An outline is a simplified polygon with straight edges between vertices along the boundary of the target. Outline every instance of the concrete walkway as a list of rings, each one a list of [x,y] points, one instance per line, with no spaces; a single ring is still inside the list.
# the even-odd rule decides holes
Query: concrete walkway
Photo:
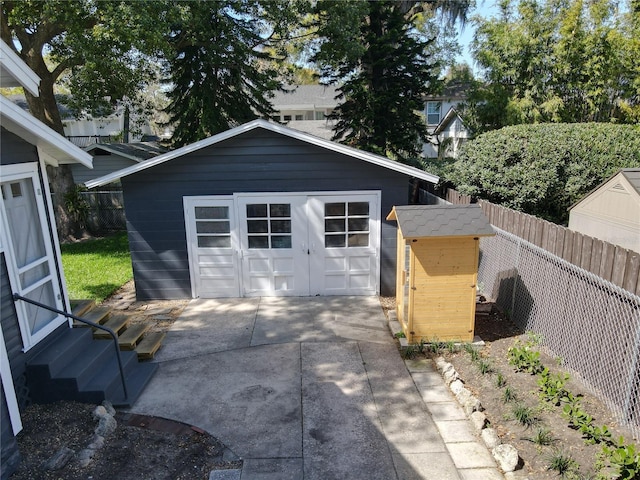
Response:
[[[160,363],[159,370],[131,411],[173,419],[198,426],[215,436],[244,461],[242,470],[211,472],[211,480],[438,479],[486,480],[503,479],[487,449],[473,432],[469,421],[430,362],[403,362],[376,297],[340,297],[264,298],[199,300],[192,301],[171,328],[155,360]]]

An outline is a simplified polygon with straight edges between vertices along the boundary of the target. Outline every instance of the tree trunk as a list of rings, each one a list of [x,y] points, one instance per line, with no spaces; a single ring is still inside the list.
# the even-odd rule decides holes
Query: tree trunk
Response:
[[[70,165],[62,164],[56,167],[47,166],[47,172],[53,197],[54,212],[59,240],[64,241],[72,239],[81,238],[85,232],[79,223],[69,211],[65,201],[65,196],[76,187]],[[40,97],[35,97],[25,90],[25,95],[31,114],[60,134],[64,136],[63,125],[54,94],[53,85],[55,80],[44,63],[27,59],[29,65],[40,78]]]

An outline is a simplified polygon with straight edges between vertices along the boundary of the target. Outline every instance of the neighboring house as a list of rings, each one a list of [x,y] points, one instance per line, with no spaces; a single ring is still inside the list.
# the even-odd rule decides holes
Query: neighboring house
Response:
[[[396,226],[384,218],[394,205],[408,204],[410,179],[415,178],[436,184],[438,177],[383,157],[349,147],[263,120],[257,120],[87,183],[89,189],[120,180],[123,187],[136,290],[139,299],[281,295],[391,295],[395,292]]]
[[[167,152],[167,149],[154,142],[135,142],[131,143],[106,143],[94,144],[84,149],[93,157],[93,169],[89,169],[82,165],[76,164],[71,167],[75,183],[80,184],[92,179],[103,176],[149,159]]]
[[[434,95],[426,98],[424,113],[429,134],[429,142],[425,143],[423,153],[426,158],[441,158],[445,156],[455,156],[462,142],[469,138],[469,133],[456,110],[457,106],[466,99],[467,84],[460,82],[448,84],[441,95]]]
[[[18,465],[20,457],[15,436],[22,430],[21,409],[31,401],[53,401],[66,398],[80,400],[104,398],[116,399],[105,394],[103,376],[107,371],[103,364],[116,355],[107,353],[100,364],[92,363],[102,347],[96,348],[90,329],[73,329],[65,316],[14,298],[16,294],[65,312],[70,310],[47,177],[46,166],[77,162],[91,168],[91,156],[4,97],[0,95],[0,140],[2,147],[0,158],[0,285],[0,382],[1,478],[6,480]],[[0,78],[3,87],[21,87],[38,96],[39,79],[8,45],[0,41]],[[69,373],[68,368],[84,365],[91,374],[83,379]],[[92,390],[83,397],[79,390],[91,384]],[[141,370],[128,362],[132,374]],[[155,368],[142,367],[150,376]],[[78,386],[70,388],[68,381]],[[117,394],[117,386],[111,393]]]
[[[318,85],[285,86],[285,92],[275,92],[275,96],[271,99],[271,103],[276,111],[275,119],[291,128],[305,132],[329,140],[333,137],[333,124],[326,117],[331,114],[338,104],[336,97],[338,93],[335,87]]]
[[[621,170],[599,186],[580,201],[571,207],[569,213],[569,229],[618,245],[636,252],[640,252],[640,167]]]

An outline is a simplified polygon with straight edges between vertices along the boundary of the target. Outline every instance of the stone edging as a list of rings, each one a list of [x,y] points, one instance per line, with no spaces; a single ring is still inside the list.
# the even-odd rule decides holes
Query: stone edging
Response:
[[[497,434],[496,430],[492,428],[486,416],[483,412],[484,409],[481,403],[464,385],[463,381],[451,363],[446,362],[444,358],[440,356],[435,359],[435,364],[442,377],[469,419],[477,432],[481,437],[486,446],[491,452],[497,463],[502,470],[507,473],[515,471],[520,461],[519,455],[517,449],[510,444],[502,444],[501,440]]]

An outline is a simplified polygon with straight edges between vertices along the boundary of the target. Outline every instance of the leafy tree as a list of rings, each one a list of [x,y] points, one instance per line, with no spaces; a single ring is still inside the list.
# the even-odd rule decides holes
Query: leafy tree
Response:
[[[355,0],[336,2],[328,0],[319,0],[316,5],[317,41],[312,59],[320,68],[323,81],[337,85],[342,101],[332,117],[337,121],[334,131],[334,138],[350,145],[407,162],[419,156],[427,134],[425,121],[419,113],[423,108],[424,96],[437,91],[440,86],[439,77],[441,65],[434,53],[435,39],[432,29],[417,27],[433,17],[432,10],[441,7],[455,18],[464,17],[468,2],[425,2],[394,0],[377,1]]]
[[[0,28],[1,37],[27,64],[41,78],[39,98],[24,92],[32,115],[63,135],[63,127],[54,92],[55,83],[63,79],[70,91],[76,108],[91,112],[102,109],[112,110],[123,96],[134,99],[150,73],[147,54],[156,52],[161,37],[156,34],[163,28],[164,11],[169,4],[158,1],[111,1],[79,0],[71,2],[63,0],[24,0],[20,1],[3,1]],[[63,198],[73,189],[73,179],[69,166],[62,165],[48,170],[57,201]],[[61,200],[55,205],[59,237],[80,236],[81,229]]]
[[[166,82],[172,86],[168,94],[170,101],[166,111],[170,116],[169,123],[175,125],[172,143],[176,146],[184,145],[215,134],[260,116],[270,117],[274,112],[269,100],[273,91],[282,88],[271,54],[263,49],[279,30],[271,25],[278,19],[280,3],[267,1],[264,5],[251,0],[199,1],[193,0],[180,3],[180,15],[172,27],[169,42],[172,48],[167,59],[168,76]]]
[[[582,0],[503,0],[500,4],[500,16],[491,19],[475,18],[477,30],[473,44],[474,58],[484,70],[484,81],[471,92],[466,107],[467,112],[476,118],[473,122],[477,132],[519,123],[612,121],[626,123],[633,123],[640,103],[640,92],[637,79],[640,67],[640,45],[637,39],[638,9],[634,5],[629,11],[617,10],[615,0],[595,0],[589,3]]]
[[[618,125],[601,123],[547,124],[509,126],[482,134],[462,146],[459,156],[452,169],[447,171],[448,178],[461,193],[468,194],[558,223],[565,223],[568,218],[568,208],[621,168],[640,168],[640,126]]]

